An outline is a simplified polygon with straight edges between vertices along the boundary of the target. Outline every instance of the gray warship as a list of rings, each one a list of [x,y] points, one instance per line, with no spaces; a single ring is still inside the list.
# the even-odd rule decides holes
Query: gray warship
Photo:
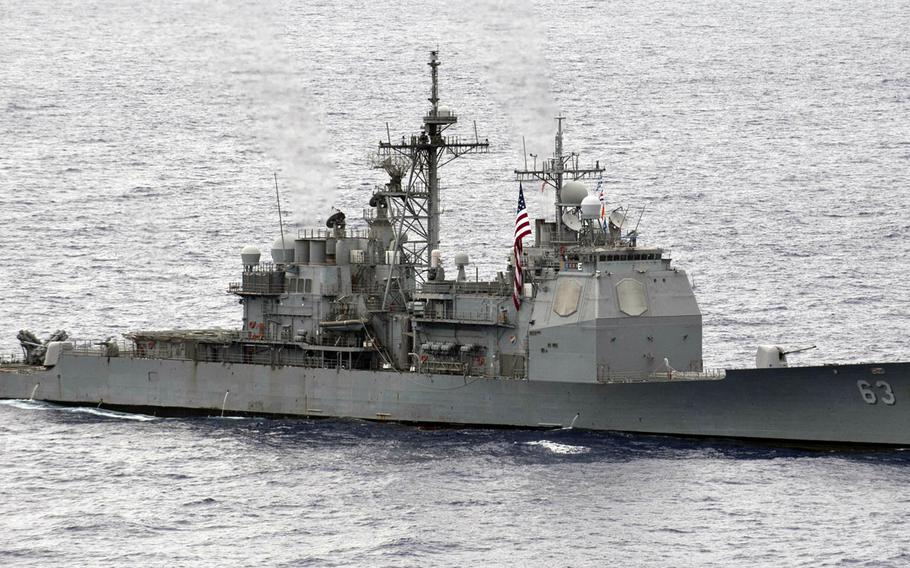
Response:
[[[563,117],[557,117],[553,157],[514,171],[519,186],[515,239],[508,267],[489,282],[468,275],[469,255],[457,253],[450,264],[440,255],[439,169],[461,155],[485,152],[490,144],[476,134],[463,138],[449,133],[459,117],[438,100],[438,53],[430,52],[430,105],[418,133],[393,140],[388,128],[373,163],[388,174],[388,182],[374,189],[364,213],[365,229],[349,228],[344,212],[334,211],[324,227],[287,232],[283,224],[266,263],[256,246],[242,249],[240,279],[227,287],[243,307],[241,328],[131,332],[123,348],[113,339],[89,346],[68,340],[63,331],[44,342],[28,332],[20,333],[25,359],[0,365],[0,396],[162,415],[189,414],[337,417],[425,424],[583,429],[703,437],[726,437],[826,444],[910,445],[910,363],[877,363],[790,367],[784,348],[758,345],[755,368],[707,372],[702,358],[702,317],[689,280],[661,248],[640,245],[635,211],[608,209],[595,188],[605,171],[598,162],[582,167],[577,154],[564,151]],[[551,220],[529,218],[521,195],[522,181],[551,187],[555,196]]]

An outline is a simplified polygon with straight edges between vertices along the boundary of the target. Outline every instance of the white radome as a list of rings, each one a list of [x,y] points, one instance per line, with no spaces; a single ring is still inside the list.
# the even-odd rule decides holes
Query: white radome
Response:
[[[578,181],[572,180],[563,184],[560,197],[563,204],[570,205],[580,205],[582,201],[588,194],[585,185]]]
[[[285,251],[291,251],[291,256],[293,255],[294,239],[286,234],[283,238],[280,236],[276,238],[271,247],[271,254],[273,262],[279,264],[283,264],[288,256]]]
[[[602,205],[599,198],[595,195],[588,195],[582,200],[580,205],[581,211],[581,219],[595,219],[600,217],[601,207]]]
[[[251,245],[246,245],[241,251],[242,264],[245,266],[249,266],[258,265],[260,260],[261,252],[258,247]]]

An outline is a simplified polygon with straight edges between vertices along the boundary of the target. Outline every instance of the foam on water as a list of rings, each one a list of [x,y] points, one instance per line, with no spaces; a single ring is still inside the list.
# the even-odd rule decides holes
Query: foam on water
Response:
[[[246,420],[250,419],[249,417],[239,416],[210,416],[206,419],[213,420],[231,420],[229,421],[238,420]]]
[[[0,405],[9,406],[15,408],[26,410],[50,410],[57,407],[41,401],[36,401],[28,399],[5,399],[0,401]]]
[[[157,420],[157,417],[147,415],[131,413],[127,413],[97,408],[85,407],[63,407],[59,410],[66,412],[80,413],[121,420],[127,420],[145,422]]]
[[[5,400],[0,400],[0,405],[7,406],[23,410],[35,410],[54,411],[64,413],[86,414],[115,419],[145,422],[157,420],[157,417],[142,414],[121,412],[99,408],[85,407],[62,406],[47,402],[38,400],[24,399],[7,399]]]
[[[526,442],[526,445],[540,447],[545,449],[555,454],[565,454],[569,455],[586,453],[590,451],[590,448],[580,446],[576,446],[545,440],[540,440],[538,441]]]

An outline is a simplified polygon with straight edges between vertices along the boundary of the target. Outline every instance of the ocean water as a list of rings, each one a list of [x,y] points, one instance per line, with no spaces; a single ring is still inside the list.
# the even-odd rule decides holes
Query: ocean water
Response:
[[[910,559],[906,526],[910,519],[910,455],[904,452],[860,453],[813,453],[721,442],[691,442],[669,438],[558,431],[424,429],[366,422],[241,419],[162,419],[87,409],[61,409],[27,401],[0,402],[3,441],[0,561],[9,566],[91,565],[96,566],[481,566],[906,566]]]
[[[484,277],[502,269],[510,244],[516,188],[509,172],[523,164],[522,139],[530,154],[549,155],[557,113],[567,116],[566,148],[607,167],[607,200],[618,205],[646,206],[641,225],[644,243],[665,246],[694,283],[704,317],[706,366],[750,366],[758,343],[818,347],[800,356],[799,363],[908,360],[910,293],[905,277],[910,252],[910,2],[893,2],[610,2],[304,2],[36,2],[0,4],[0,353],[16,351],[15,331],[26,327],[44,336],[61,327],[82,338],[98,339],[140,328],[236,326],[241,313],[226,284],[238,278],[240,248],[251,243],[265,250],[278,233],[272,174],[277,173],[286,215],[294,228],[323,221],[331,205],[344,209],[353,223],[382,173],[369,166],[378,139],[415,132],[428,103],[428,49],[441,50],[441,99],[460,114],[459,132],[489,138],[492,152],[451,163],[442,171],[444,257],[466,248]],[[434,430],[340,421],[155,419],[19,401],[0,405],[0,563],[11,566],[86,565],[458,566],[908,565],[908,461],[902,452],[815,453],[733,444],[560,431]],[[545,215],[550,196],[526,186],[531,215]]]

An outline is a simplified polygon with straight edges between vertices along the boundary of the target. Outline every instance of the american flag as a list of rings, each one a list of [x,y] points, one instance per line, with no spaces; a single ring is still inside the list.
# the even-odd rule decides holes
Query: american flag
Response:
[[[530,236],[532,233],[529,220],[526,209],[526,204],[521,184],[520,183],[517,211],[515,225],[514,242],[513,249],[515,261],[514,270],[514,279],[513,300],[516,310],[520,309],[522,286],[523,288],[523,273],[522,264],[523,248],[522,239],[526,236]]]

